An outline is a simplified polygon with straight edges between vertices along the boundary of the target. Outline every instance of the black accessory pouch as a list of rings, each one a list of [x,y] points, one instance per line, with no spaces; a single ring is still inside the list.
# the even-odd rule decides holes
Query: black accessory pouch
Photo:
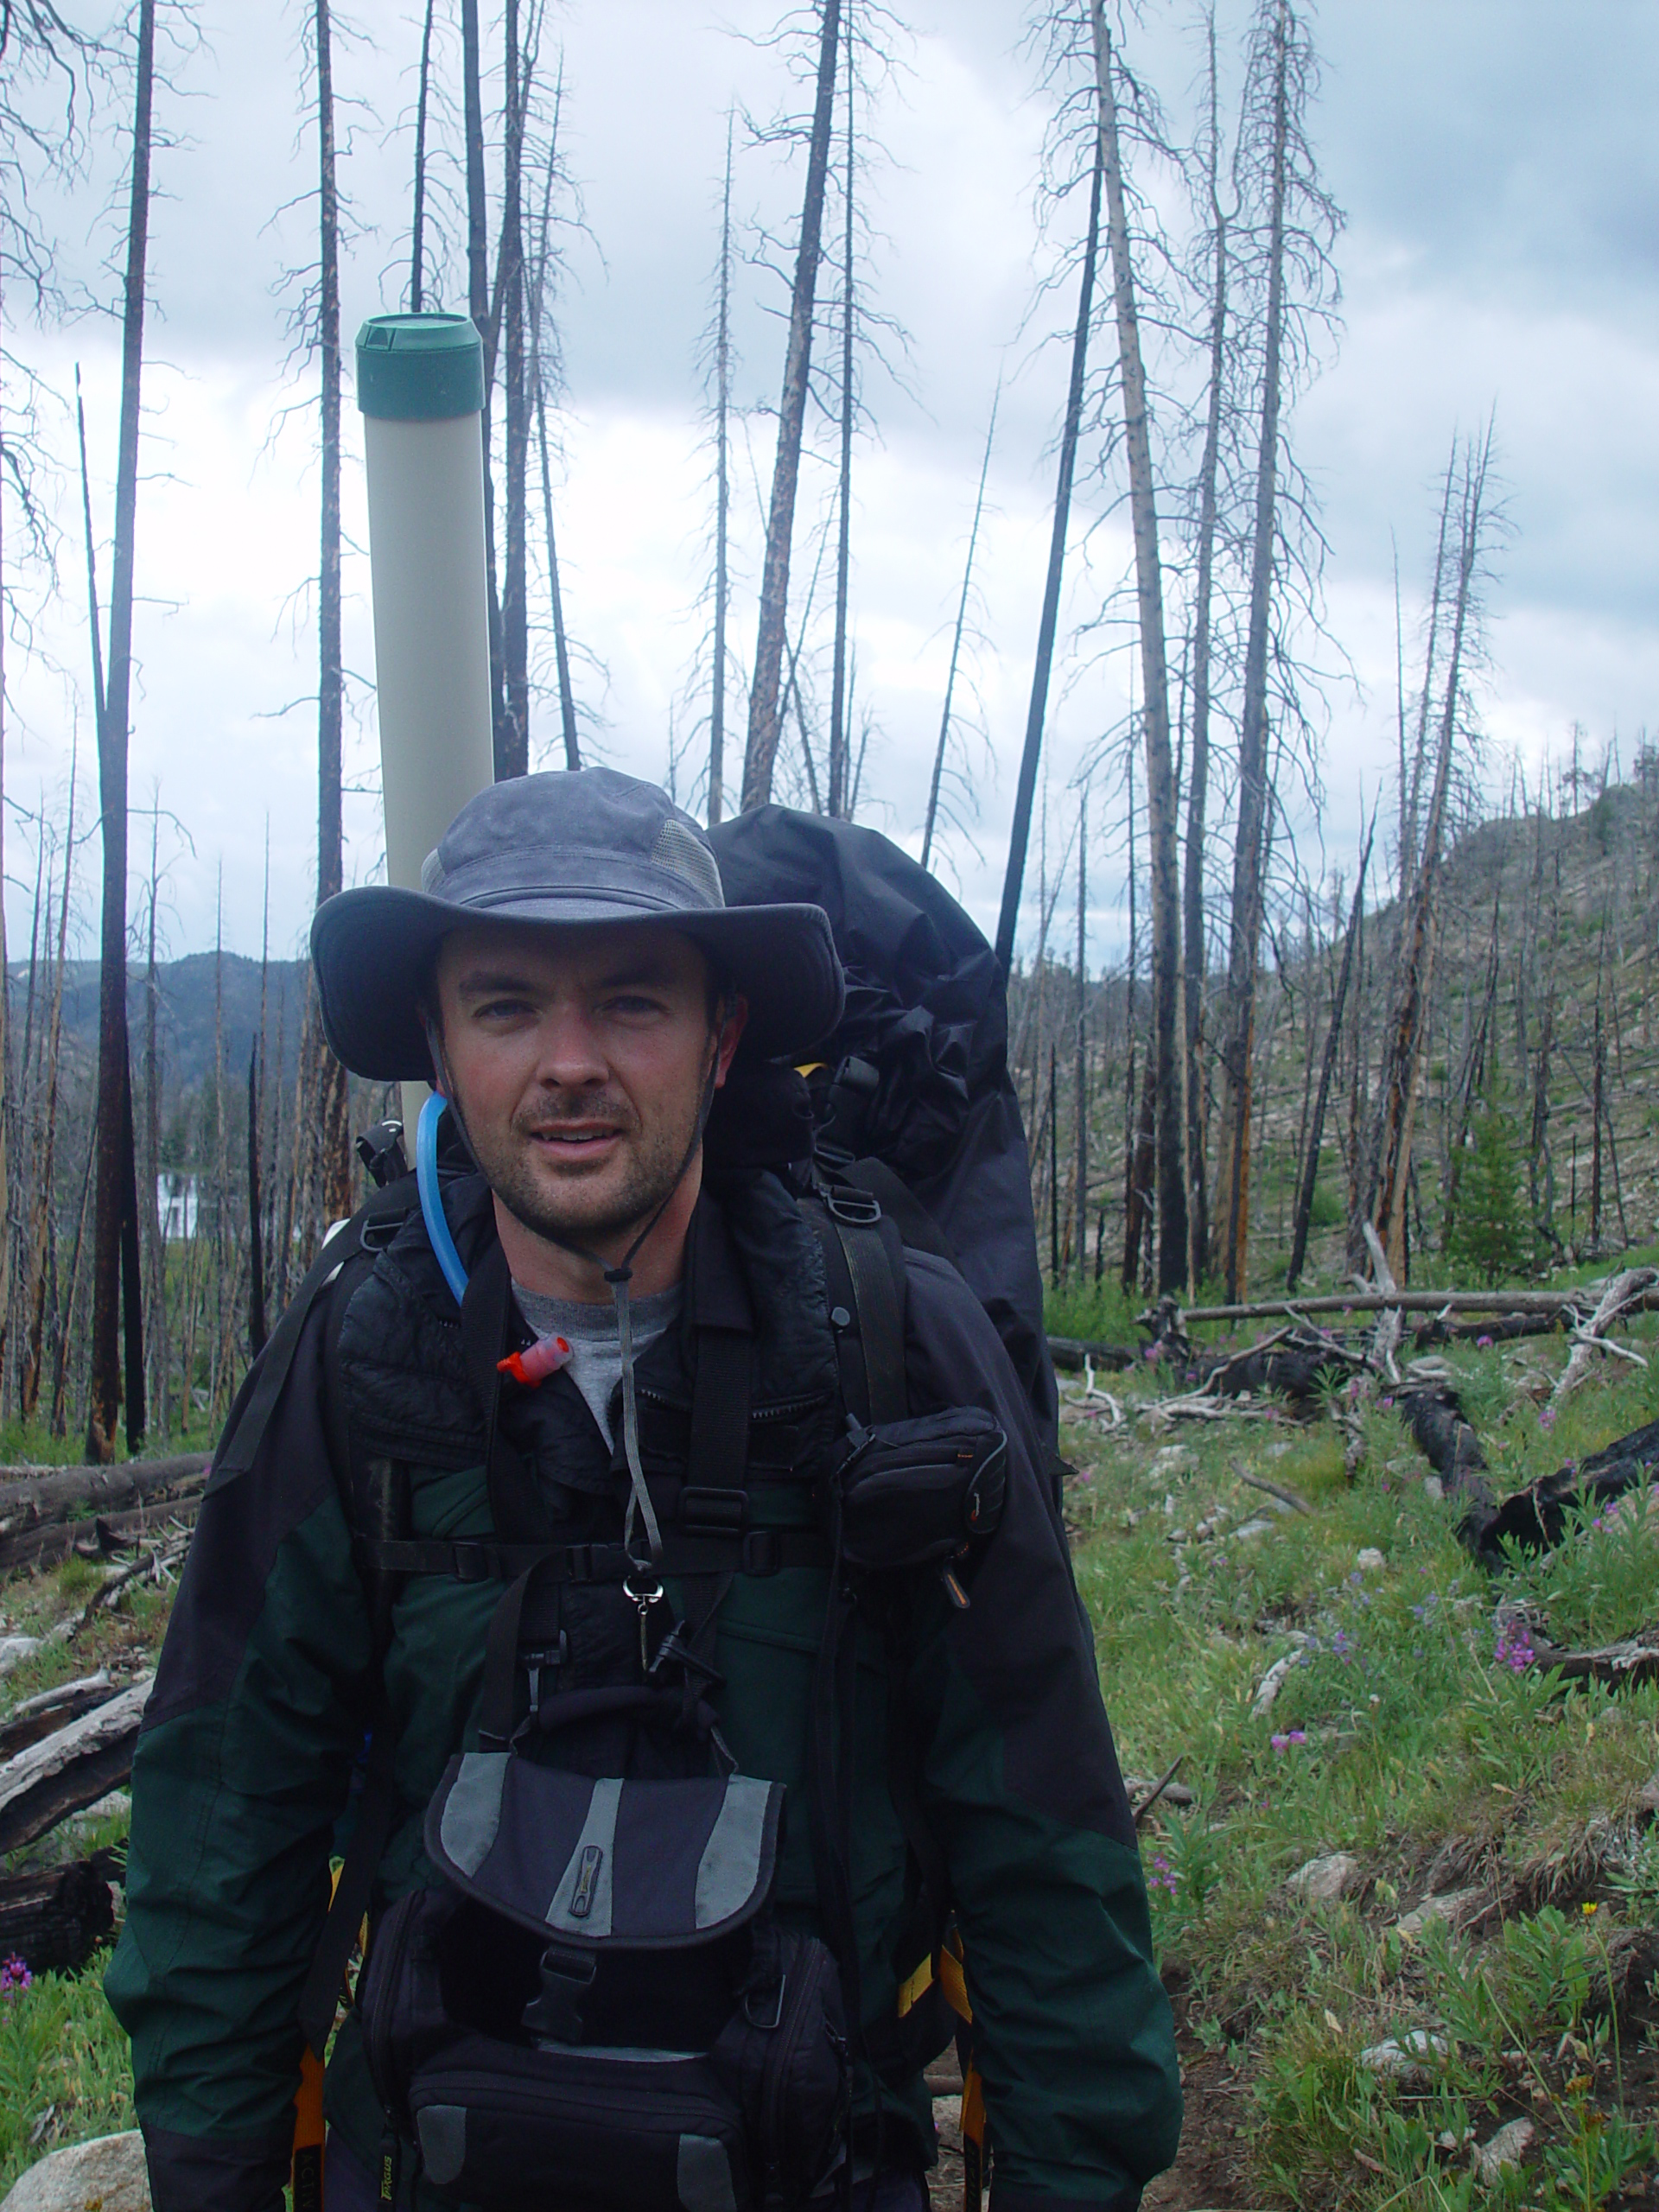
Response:
[[[844,2136],[849,2094],[845,2017],[835,1967],[821,1943],[778,1929],[771,1913],[783,1786],[739,1776],[656,1780],[576,1776],[506,1749],[452,1758],[427,1815],[425,1846],[445,1885],[403,1897],[376,1932],[362,2001],[370,2069],[391,2126],[417,2145],[426,2180],[444,2197],[491,2212],[539,2212],[554,2196],[598,2212],[737,2212],[805,2199],[835,2162]]]
[[[839,1501],[841,1557],[848,1567],[874,1574],[949,1561],[994,1531],[1001,1518],[1006,1489],[1007,1439],[990,1414],[977,1408],[963,1408],[855,1431],[851,1448],[834,1475]]]

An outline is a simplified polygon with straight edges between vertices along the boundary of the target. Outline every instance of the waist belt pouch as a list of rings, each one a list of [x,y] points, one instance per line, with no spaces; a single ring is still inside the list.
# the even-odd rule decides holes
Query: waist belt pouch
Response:
[[[391,2124],[418,2148],[426,2180],[446,2198],[490,2212],[544,2208],[552,2196],[596,2212],[750,2212],[772,2196],[806,2195],[836,2160],[848,2102],[845,2027],[833,1963],[821,1944],[778,1930],[770,1912],[783,1787],[741,1777],[664,1781],[588,1777],[535,1764],[516,1752],[477,1752],[452,1760],[428,1813],[425,1846],[445,1885],[402,1898],[376,1931],[361,2006],[371,2071]]]
[[[973,1540],[989,1535],[1001,1518],[1006,1484],[1007,1440],[990,1414],[969,1407],[862,1430],[836,1473],[841,1504],[842,1557],[854,1568],[879,1573],[945,1561],[966,1551]]]

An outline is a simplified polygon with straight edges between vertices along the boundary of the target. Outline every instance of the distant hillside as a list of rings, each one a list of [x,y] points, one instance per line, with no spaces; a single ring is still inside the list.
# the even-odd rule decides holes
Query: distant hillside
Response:
[[[199,953],[157,966],[160,996],[159,1036],[164,1090],[172,1094],[192,1090],[214,1072],[216,1033],[221,1038],[227,1075],[245,1073],[253,1037],[260,1027],[261,966],[257,961],[231,954]],[[265,971],[265,1029],[270,1068],[294,1069],[303,1016],[308,963],[272,959]],[[67,963],[64,992],[64,1034],[66,1056],[95,1055],[99,1011],[99,965],[93,961]],[[144,1034],[144,970],[137,966],[128,970],[128,1005],[135,1069],[141,1068]],[[7,967],[8,1001],[15,1044],[20,1038],[28,991],[28,963],[13,962]]]

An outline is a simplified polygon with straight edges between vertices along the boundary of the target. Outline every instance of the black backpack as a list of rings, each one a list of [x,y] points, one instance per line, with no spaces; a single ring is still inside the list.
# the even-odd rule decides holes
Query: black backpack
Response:
[[[1006,982],[988,941],[937,880],[879,831],[769,804],[710,830],[728,905],[812,902],[826,910],[849,984],[843,1019],[807,1077],[815,1109],[814,1161],[825,1178],[866,1189],[907,1244],[952,1260],[995,1324],[1030,1401],[1045,1448],[1052,1455],[1058,1437],[1058,1391],[1046,1341],[1026,1137],[1008,1066]],[[718,1151],[722,1131],[711,1121],[710,1144]]]

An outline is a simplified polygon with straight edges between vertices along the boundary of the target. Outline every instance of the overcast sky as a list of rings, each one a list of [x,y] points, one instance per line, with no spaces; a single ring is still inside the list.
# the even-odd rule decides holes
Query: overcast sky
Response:
[[[1648,0],[1325,0],[1315,25],[1325,86],[1312,126],[1325,183],[1345,211],[1343,335],[1289,428],[1323,506],[1329,625],[1355,676],[1327,687],[1325,855],[1341,865],[1392,757],[1395,541],[1413,620],[1433,540],[1433,480],[1452,437],[1494,410],[1513,538],[1499,560],[1479,701],[1494,780],[1564,754],[1575,719],[1595,753],[1618,731],[1625,761],[1659,695],[1656,594],[1659,156],[1650,123],[1659,16]],[[267,836],[272,949],[297,950],[314,896],[315,791],[314,608],[317,491],[308,372],[290,365],[279,272],[308,259],[314,141],[300,124],[299,6],[202,0],[200,46],[178,58],[156,111],[175,143],[157,153],[138,555],[131,799],[168,810],[165,937],[175,953],[211,945],[220,880],[226,944],[257,952]],[[985,735],[945,867],[975,914],[994,926],[1042,587],[1065,351],[1039,342],[1071,314],[1071,287],[1042,302],[1036,288],[1082,226],[1076,202],[1039,227],[1039,160],[1050,111],[1015,0],[892,0],[908,28],[900,75],[873,119],[886,159],[871,180],[873,296],[909,333],[903,381],[868,377],[871,431],[856,446],[852,600],[859,698],[874,720],[861,814],[917,848],[979,456],[994,390],[1005,378],[981,558],[970,690]],[[583,199],[559,309],[569,385],[557,514],[569,626],[586,652],[576,677],[602,758],[658,779],[697,711],[683,696],[701,640],[709,504],[698,337],[708,318],[728,108],[768,118],[792,93],[764,0],[572,0],[550,6],[543,66],[564,55],[563,149]],[[339,54],[342,180],[359,226],[343,269],[344,325],[399,303],[418,11],[399,0],[358,0],[359,40]],[[8,652],[7,798],[60,815],[78,717],[83,825],[95,812],[70,415],[48,399],[41,427],[57,459],[66,600],[39,614],[33,652]],[[1109,485],[1087,484],[1077,505],[1065,652],[1050,713],[1052,842],[1068,836],[1078,761],[1126,709],[1128,662],[1078,640],[1127,559]],[[107,531],[115,446],[118,331],[86,318],[7,334],[63,402],[81,363],[99,531]],[[379,865],[367,562],[347,556],[347,662],[354,676],[346,880],[367,880]],[[42,199],[66,274],[101,289],[124,146],[111,111],[91,171],[69,200]],[[1185,130],[1197,57],[1191,6],[1148,1],[1126,54]],[[777,280],[749,265],[739,272],[740,397],[752,409],[775,402],[784,342]],[[774,427],[755,413],[739,447],[740,656],[747,666]],[[1113,786],[1092,810],[1090,960],[1119,957],[1123,930],[1122,800]],[[791,232],[800,182],[792,160],[747,140],[740,120],[734,201],[741,223]],[[6,842],[10,951],[27,949],[29,848],[12,818]],[[348,404],[347,530],[365,545],[358,416]],[[804,591],[822,468],[807,470],[793,594]],[[1236,56],[1248,8],[1221,0],[1223,41]],[[556,715],[540,701],[532,747],[551,759]],[[148,829],[134,823],[134,878],[148,870]]]

